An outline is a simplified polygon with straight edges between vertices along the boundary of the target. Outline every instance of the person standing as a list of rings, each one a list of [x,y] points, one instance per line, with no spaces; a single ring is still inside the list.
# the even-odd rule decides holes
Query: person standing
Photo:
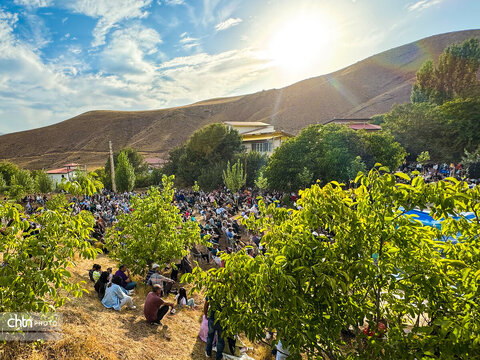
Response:
[[[144,314],[147,322],[153,325],[161,325],[161,321],[165,315],[168,311],[170,306],[173,310],[174,304],[170,303],[167,303],[161,298],[162,294],[162,288],[158,283],[153,286],[153,291],[149,292],[146,298],[144,306]]]
[[[205,302],[204,309],[204,314],[208,319],[208,332],[206,349],[205,353],[207,357],[212,357],[212,352],[213,342],[216,332],[217,334],[216,357],[216,360],[221,360],[223,357],[223,352],[225,345],[225,341],[222,336],[223,329],[219,321],[215,321],[215,310],[210,308],[209,298],[207,297]],[[210,315],[207,313],[210,309]]]

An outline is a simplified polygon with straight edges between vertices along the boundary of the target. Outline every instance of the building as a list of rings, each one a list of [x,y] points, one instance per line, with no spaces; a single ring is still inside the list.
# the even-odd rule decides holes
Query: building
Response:
[[[254,151],[271,155],[275,149],[279,147],[284,141],[294,136],[283,131],[275,130],[273,125],[261,122],[225,122],[225,124],[228,128],[237,130],[242,137],[243,143],[247,152]]]
[[[329,124],[336,124],[345,125],[349,127],[354,130],[359,130],[363,129],[367,131],[378,131],[382,129],[379,125],[375,125],[370,123],[371,119],[369,118],[354,118],[350,119],[346,118],[348,119],[334,119],[324,123],[324,125]]]
[[[80,165],[76,163],[65,164],[62,168],[50,170],[46,171],[47,175],[52,179],[54,183],[59,183],[64,179],[68,180],[66,181],[71,181],[75,176],[75,172],[78,171],[82,171],[86,173],[87,173],[87,169],[86,165]]]
[[[145,159],[145,164],[146,162],[150,170],[161,168],[165,165],[168,161],[164,159],[156,157],[149,157]]]

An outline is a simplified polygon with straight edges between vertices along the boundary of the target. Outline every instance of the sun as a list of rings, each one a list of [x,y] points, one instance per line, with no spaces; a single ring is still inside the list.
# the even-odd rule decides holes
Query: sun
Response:
[[[273,62],[277,66],[288,72],[302,72],[308,68],[322,62],[322,55],[328,51],[328,46],[330,42],[334,41],[334,34],[332,21],[325,18],[317,14],[303,15],[279,24],[279,28],[274,33],[268,45],[267,51],[267,55]]]

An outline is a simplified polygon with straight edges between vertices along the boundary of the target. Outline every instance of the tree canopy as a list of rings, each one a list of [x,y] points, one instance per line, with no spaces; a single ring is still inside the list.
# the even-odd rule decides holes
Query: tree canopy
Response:
[[[457,97],[463,97],[471,92],[480,85],[477,79],[477,74],[480,64],[480,43],[478,38],[471,38],[460,44],[453,44],[446,48],[440,56],[436,65],[430,60],[424,63],[417,73],[417,80],[413,87],[412,92],[411,99],[413,103],[424,102],[429,102],[440,105]]]
[[[107,236],[107,246],[110,250],[110,256],[129,267],[133,273],[143,275],[154,262],[162,264],[168,263],[182,257],[188,253],[188,249],[195,244],[201,244],[199,224],[192,221],[183,222],[178,208],[172,202],[174,194],[173,177],[164,176],[162,180],[162,188],[151,187],[145,197],[134,196],[131,200],[132,213],[119,215],[117,227],[109,229]]]
[[[193,280],[197,289],[204,289],[213,308],[219,309],[216,315],[228,334],[243,333],[252,341],[263,339],[266,331],[273,331],[292,355],[291,359],[300,359],[300,353],[312,358],[339,359],[469,358],[480,352],[480,319],[477,315],[478,282],[480,271],[480,232],[480,186],[470,190],[466,184],[452,179],[427,185],[421,176],[411,178],[404,173],[390,174],[376,168],[367,173],[359,175],[355,181],[357,187],[346,190],[335,181],[322,187],[317,184],[300,192],[299,210],[279,208],[272,204],[267,208],[261,201],[259,219],[252,217],[245,224],[252,230],[265,233],[261,241],[268,251],[253,258],[242,252],[221,255],[226,267],[204,272],[198,267],[185,280]],[[406,212],[416,208],[426,209],[428,205],[433,218],[443,220],[440,228],[425,226]],[[463,212],[473,212],[474,218],[467,221]],[[369,326],[364,333],[362,326]]]
[[[357,132],[345,126],[333,124],[327,125],[311,125],[304,129],[294,138],[289,140],[281,145],[270,158],[264,174],[268,178],[269,188],[284,190],[296,190],[314,183],[317,179],[324,183],[332,180],[347,181],[354,178],[359,170],[370,168],[377,162],[384,161],[393,169],[397,168],[402,162],[406,154],[404,149],[390,135],[380,132],[372,134],[362,131]]]
[[[234,161],[243,149],[242,138],[236,130],[228,129],[224,124],[214,123],[206,126],[194,132],[187,141],[185,145],[173,149],[170,153],[169,163],[165,166],[165,171],[170,174],[174,174],[178,182],[184,186],[192,186],[197,179],[199,184],[203,188],[207,187],[214,188],[221,184],[222,180],[221,175],[228,161]],[[221,176],[211,176],[210,173],[221,163],[221,168],[217,169],[216,174]]]

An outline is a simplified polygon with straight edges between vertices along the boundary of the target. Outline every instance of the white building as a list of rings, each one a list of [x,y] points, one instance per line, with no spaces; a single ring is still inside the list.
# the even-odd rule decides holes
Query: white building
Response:
[[[81,171],[82,171],[86,173],[87,169],[86,165],[80,165],[76,163],[69,163],[71,164],[66,164],[63,168],[55,169],[46,171],[47,175],[52,179],[54,183],[59,183],[64,179],[66,179],[66,181],[70,181],[74,179],[76,170]]]
[[[245,146],[247,152],[254,151],[271,155],[275,149],[279,147],[284,141],[294,136],[282,131],[275,130],[273,125],[261,122],[225,122],[224,124],[230,129],[236,129],[242,137],[244,146]]]

